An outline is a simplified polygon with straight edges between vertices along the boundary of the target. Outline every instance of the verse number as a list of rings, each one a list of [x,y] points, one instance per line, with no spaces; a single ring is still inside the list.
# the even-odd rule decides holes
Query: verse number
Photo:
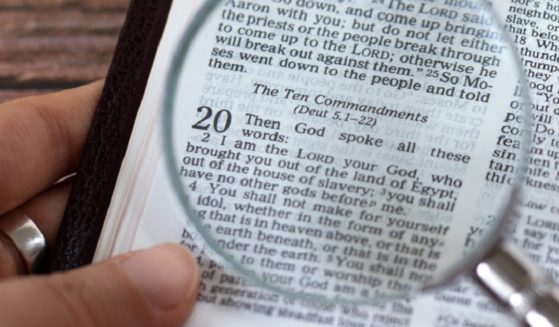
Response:
[[[425,75],[427,77],[438,78],[439,76],[439,72],[438,70],[428,69]]]
[[[212,108],[206,106],[202,106],[197,109],[197,113],[202,113],[203,117],[197,122],[192,126],[192,128],[205,131],[212,130],[218,133],[223,133],[227,131],[230,127],[232,122],[232,116],[230,111],[225,109],[220,110],[215,113],[215,116]]]
[[[206,143],[210,141],[210,138],[211,134],[206,132],[206,133],[203,134],[203,137],[201,141],[203,142],[207,142]]]
[[[515,42],[518,44],[525,45],[527,40],[526,36],[522,36],[517,34],[515,34]]]

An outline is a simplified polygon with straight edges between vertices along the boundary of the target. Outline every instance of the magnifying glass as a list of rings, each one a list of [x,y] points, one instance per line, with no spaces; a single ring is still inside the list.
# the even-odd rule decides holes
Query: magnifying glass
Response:
[[[173,186],[188,217],[204,240],[223,260],[252,281],[285,295],[338,303],[373,303],[406,297],[440,286],[458,275],[468,273],[521,321],[533,326],[559,326],[559,307],[554,285],[511,244],[502,240],[502,227],[512,216],[527,165],[530,145],[530,105],[515,50],[485,1],[370,1],[277,0],[271,1],[208,1],[195,18],[179,46],[169,78],[165,120],[165,145]]]

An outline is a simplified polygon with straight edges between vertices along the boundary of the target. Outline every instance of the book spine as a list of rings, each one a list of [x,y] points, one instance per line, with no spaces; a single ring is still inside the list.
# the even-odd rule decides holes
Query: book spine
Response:
[[[84,151],[79,170],[67,207],[56,244],[51,249],[46,272],[70,270],[91,263],[111,199],[122,161],[124,157],[137,112],[142,99],[157,48],[165,26],[172,0],[138,0],[131,3],[107,77],[105,85]]]

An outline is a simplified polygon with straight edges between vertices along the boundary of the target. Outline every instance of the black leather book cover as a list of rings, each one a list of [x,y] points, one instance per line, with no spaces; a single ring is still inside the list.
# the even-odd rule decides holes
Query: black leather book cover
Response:
[[[66,210],[57,242],[50,251],[47,267],[47,272],[68,270],[91,263],[102,228],[133,127],[138,109],[142,100],[149,75],[168,15],[172,0],[132,0],[106,80],[104,88],[82,157],[80,167]]]

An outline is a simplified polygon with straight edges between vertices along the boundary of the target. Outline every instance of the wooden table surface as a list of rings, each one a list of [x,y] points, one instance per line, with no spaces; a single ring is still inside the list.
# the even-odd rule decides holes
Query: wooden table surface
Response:
[[[120,29],[130,0],[0,0],[0,103],[18,97],[63,89],[83,84],[104,77],[108,68]]]

